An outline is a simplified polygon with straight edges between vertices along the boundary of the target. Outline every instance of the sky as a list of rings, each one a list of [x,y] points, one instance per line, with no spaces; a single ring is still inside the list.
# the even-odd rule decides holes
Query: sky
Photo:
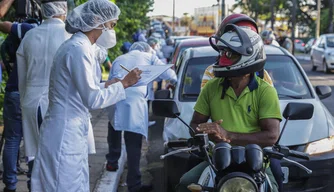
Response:
[[[181,17],[184,13],[188,13],[192,15],[193,15],[194,11],[195,8],[212,6],[213,4],[217,4],[217,0],[175,0],[175,16],[177,17]],[[157,15],[165,15],[172,16],[173,14],[173,0],[155,0],[155,2],[153,8],[153,12],[148,13],[148,16]],[[235,0],[233,0],[225,0],[225,2],[231,2]]]

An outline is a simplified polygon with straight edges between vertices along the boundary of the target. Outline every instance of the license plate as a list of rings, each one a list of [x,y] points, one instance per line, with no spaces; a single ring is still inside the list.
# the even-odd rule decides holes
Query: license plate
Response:
[[[281,167],[282,171],[284,175],[284,179],[283,181],[284,185],[286,183],[288,183],[289,173],[289,168],[287,167]]]

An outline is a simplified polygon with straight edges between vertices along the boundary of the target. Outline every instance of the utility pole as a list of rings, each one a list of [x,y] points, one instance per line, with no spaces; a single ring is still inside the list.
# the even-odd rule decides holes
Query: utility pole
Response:
[[[175,32],[175,0],[173,0],[173,23],[172,28],[174,34]]]
[[[275,15],[274,14],[275,0],[271,0],[271,5],[270,9],[271,13],[271,28],[274,32]]]
[[[294,55],[295,48],[294,46],[295,34],[296,18],[296,16],[297,2],[298,1],[294,0],[291,2],[293,3],[292,10],[292,30],[291,39],[293,48],[292,49],[292,54]]]
[[[321,10],[320,12],[321,8],[320,10],[321,6],[321,0],[317,0],[317,12],[316,27],[316,38],[318,38],[320,34],[320,24]]]
[[[223,20],[224,19],[226,15],[225,14],[225,0],[221,0],[222,1],[221,4],[221,20]],[[218,6],[220,1],[220,0],[217,0]]]
[[[221,9],[222,7],[222,21],[224,19],[226,15],[225,12],[225,0],[222,0]]]

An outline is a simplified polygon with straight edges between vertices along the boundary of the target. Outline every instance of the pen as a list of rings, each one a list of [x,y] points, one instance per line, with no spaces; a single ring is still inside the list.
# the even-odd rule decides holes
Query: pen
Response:
[[[127,71],[128,72],[130,72],[130,70],[125,67],[121,64],[120,63],[120,67]]]

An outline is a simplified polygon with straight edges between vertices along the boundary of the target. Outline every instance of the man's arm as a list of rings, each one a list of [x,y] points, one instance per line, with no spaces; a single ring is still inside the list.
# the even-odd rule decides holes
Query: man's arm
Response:
[[[239,133],[227,132],[227,138],[229,138],[232,144],[235,145],[245,146],[246,145],[252,143],[260,145],[261,147],[272,146],[277,140],[279,136],[279,126],[280,122],[278,119],[274,119],[270,118],[272,119],[264,119],[260,120],[260,124],[261,130],[260,132],[245,134],[247,133]]]
[[[190,125],[195,131],[196,133],[196,128],[197,128],[199,124],[205,123],[209,120],[209,116],[203,115],[199,113],[196,111],[194,111],[192,119]]]
[[[4,33],[9,34],[11,32],[12,24],[11,22],[6,21],[4,22],[0,22],[0,31]]]
[[[13,4],[14,0],[2,0],[0,3],[0,19],[4,17],[8,11],[11,5]]]

